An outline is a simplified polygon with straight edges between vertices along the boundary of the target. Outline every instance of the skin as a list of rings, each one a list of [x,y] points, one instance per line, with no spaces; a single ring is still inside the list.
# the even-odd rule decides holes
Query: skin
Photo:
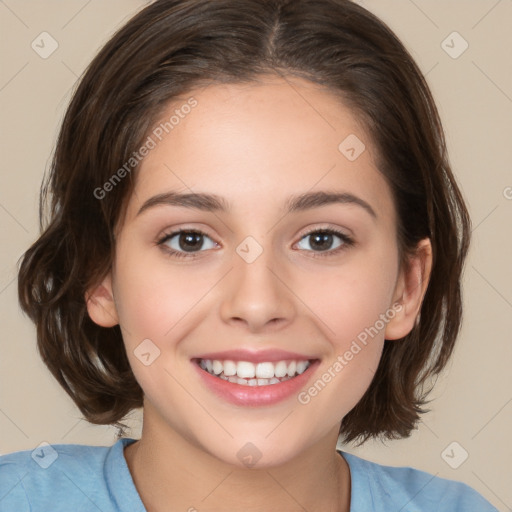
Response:
[[[135,187],[117,231],[116,254],[111,273],[86,295],[90,317],[102,327],[120,324],[132,369],[145,394],[142,439],[125,449],[125,457],[142,500],[149,512],[168,510],[269,510],[300,510],[349,511],[351,478],[347,463],[335,451],[340,422],[366,392],[380,360],[384,339],[397,340],[412,330],[424,295],[431,267],[431,248],[428,239],[421,242],[408,270],[400,269],[396,233],[397,219],[390,188],[376,165],[371,141],[350,110],[326,90],[303,79],[266,76],[250,84],[213,85],[190,93],[199,103],[143,160]],[[326,371],[366,327],[371,326],[396,303],[402,306],[391,321],[306,405],[299,404],[296,396],[267,407],[241,407],[225,402],[204,386],[190,360],[199,354],[242,347],[253,349],[280,348],[320,359],[320,365],[304,390]],[[136,214],[147,198],[169,191],[215,193],[230,202],[230,211],[213,213],[171,205],[159,205]],[[289,196],[320,190],[348,192],[366,201],[375,210],[375,218],[359,205],[338,203],[285,214],[284,203]],[[156,242],[171,231],[187,228],[206,232],[204,249],[187,258],[170,257]],[[330,255],[318,250],[304,233],[310,228],[335,228],[353,237],[355,244]],[[355,134],[367,147],[355,161],[349,161],[337,148],[349,134]],[[264,249],[261,255],[250,265],[236,253],[236,247],[249,235]],[[150,366],[142,365],[133,352],[143,339],[151,339],[161,354]],[[236,454],[248,441],[257,447],[262,457],[253,468],[246,467]],[[171,105],[162,118],[167,119],[182,102]],[[334,236],[331,253],[342,241]],[[171,246],[180,249],[177,236]]]

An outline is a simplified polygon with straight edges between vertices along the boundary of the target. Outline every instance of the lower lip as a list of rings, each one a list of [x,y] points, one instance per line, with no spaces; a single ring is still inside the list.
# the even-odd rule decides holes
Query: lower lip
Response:
[[[214,376],[204,370],[193,360],[192,363],[208,388],[223,399],[233,404],[245,406],[257,406],[272,405],[285,400],[290,397],[298,394],[300,390],[304,387],[318,365],[319,361],[315,359],[303,373],[295,377],[279,383],[262,386],[252,386],[236,384]]]

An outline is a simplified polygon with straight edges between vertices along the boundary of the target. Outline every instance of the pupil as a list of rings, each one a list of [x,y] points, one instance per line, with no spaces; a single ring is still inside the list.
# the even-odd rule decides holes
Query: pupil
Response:
[[[332,244],[332,235],[328,233],[320,234],[316,234],[312,235],[312,240],[310,243],[311,247],[321,250],[325,250],[329,248]]]
[[[195,249],[202,247],[202,235],[198,233],[181,233],[179,241],[180,249],[186,251],[191,252]]]
[[[183,233],[180,235],[179,244],[181,249],[185,251],[191,252],[195,249],[202,247],[202,235],[198,233]],[[320,250],[327,250],[332,244],[332,235],[328,233],[321,234],[317,233],[311,236],[312,240],[310,243],[313,248]]]

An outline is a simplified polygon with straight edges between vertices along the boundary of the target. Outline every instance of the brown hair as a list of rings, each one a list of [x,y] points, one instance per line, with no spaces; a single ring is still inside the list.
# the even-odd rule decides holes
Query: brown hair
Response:
[[[99,199],[94,191],[103,186],[142,144],[149,131],[170,101],[203,84],[248,82],[266,74],[298,76],[324,86],[339,96],[363,122],[378,152],[377,164],[392,189],[398,216],[398,241],[403,264],[421,239],[430,237],[433,253],[432,272],[416,327],[402,340],[385,341],[382,359],[371,385],[358,404],[343,419],[340,430],[345,442],[376,437],[398,438],[408,436],[423,412],[426,398],[425,384],[442,370],[451,355],[461,322],[461,274],[469,243],[470,219],[448,163],[442,126],[428,86],[415,62],[391,30],[371,13],[349,0],[158,0],[142,10],[120,29],[97,55],[82,78],[64,117],[49,174],[41,189],[40,208],[41,236],[22,257],[19,272],[19,299],[22,308],[36,324],[39,351],[46,365],[90,422],[100,424],[118,423],[131,409],[142,406],[142,392],[129,366],[119,326],[103,329],[89,318],[84,297],[86,290],[101,281],[111,268],[115,248],[114,229],[133,188],[132,174],[117,183],[106,197]]]

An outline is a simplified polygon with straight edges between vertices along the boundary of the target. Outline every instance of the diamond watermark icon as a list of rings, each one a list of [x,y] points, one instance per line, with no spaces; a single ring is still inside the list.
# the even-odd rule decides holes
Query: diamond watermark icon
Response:
[[[47,31],[43,31],[32,41],[31,46],[32,48],[41,58],[46,59],[50,57],[58,48],[59,44]]]
[[[453,441],[442,451],[441,456],[444,461],[453,469],[456,469],[462,465],[466,461],[469,456],[468,452],[457,442]]]
[[[469,47],[469,43],[464,39],[460,33],[454,31],[445,38],[441,43],[441,47],[452,59],[456,59],[460,57]]]
[[[338,149],[349,161],[353,162],[365,151],[366,147],[364,143],[354,134],[350,134],[339,144]]]
[[[134,355],[146,366],[150,366],[160,355],[160,350],[156,344],[149,339],[145,339],[134,349]]]
[[[31,457],[41,468],[46,469],[52,465],[58,457],[58,453],[50,444],[46,442],[41,442],[31,453]]]
[[[251,468],[255,466],[257,462],[261,459],[262,455],[261,451],[251,442],[247,442],[237,453],[237,457],[246,467]]]
[[[262,246],[251,236],[248,236],[237,246],[236,250],[237,254],[249,264],[253,262],[262,254],[263,250]]]

